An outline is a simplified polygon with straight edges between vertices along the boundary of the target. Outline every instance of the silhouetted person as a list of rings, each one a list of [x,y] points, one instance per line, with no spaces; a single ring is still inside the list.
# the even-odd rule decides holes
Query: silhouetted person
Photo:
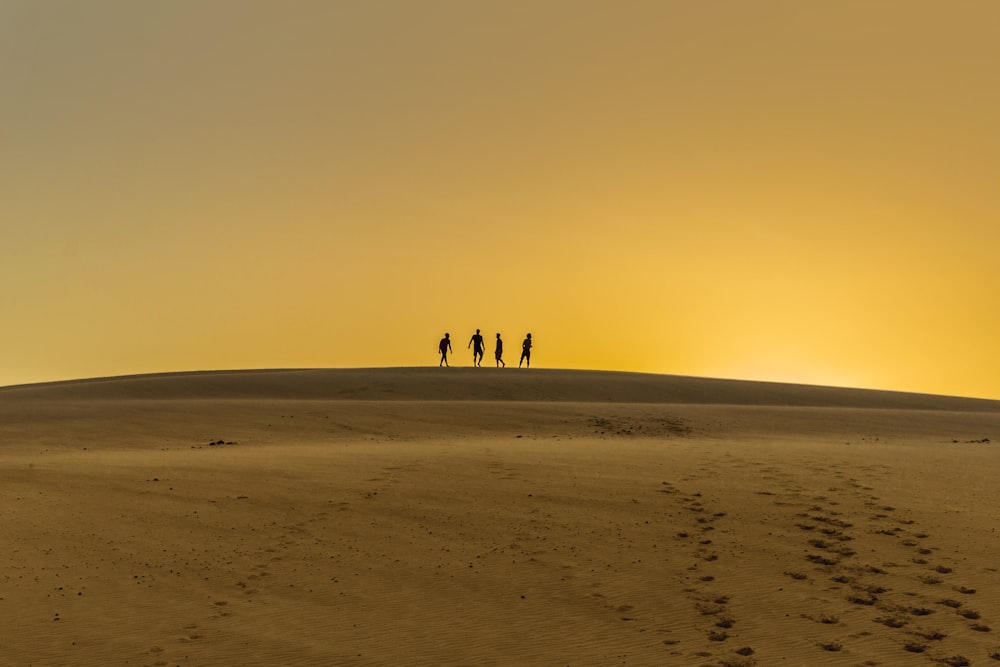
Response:
[[[449,333],[445,333],[439,344],[439,351],[441,355],[441,361],[439,362],[439,366],[448,366],[447,358],[447,354],[452,351]]]
[[[526,362],[526,366],[530,368],[530,359],[532,344],[532,338],[531,333],[528,333],[522,344],[522,352],[519,364],[519,369],[523,363]]]
[[[467,349],[473,346],[474,358],[474,366],[480,366],[484,353],[484,341],[479,329],[477,329],[475,334],[471,338]]]
[[[505,367],[505,363],[502,358],[503,350],[503,342],[501,338],[501,334],[497,332],[496,337],[496,344],[495,353],[496,363],[497,367]]]

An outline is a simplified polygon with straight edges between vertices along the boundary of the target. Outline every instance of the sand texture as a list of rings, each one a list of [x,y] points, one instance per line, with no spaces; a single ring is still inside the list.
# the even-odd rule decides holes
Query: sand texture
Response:
[[[324,666],[329,665],[846,665],[1000,665],[1000,403],[947,397],[621,373],[437,367],[424,369],[257,371],[143,376],[0,388],[0,629],[0,665]]]

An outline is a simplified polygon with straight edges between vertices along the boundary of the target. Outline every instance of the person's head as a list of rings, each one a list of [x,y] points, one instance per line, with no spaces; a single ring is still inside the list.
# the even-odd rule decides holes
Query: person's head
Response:
[[[446,332],[445,335],[444,333],[445,338],[449,338],[450,336],[450,334]]]
[[[497,332],[496,336],[498,339],[502,336],[500,335],[502,334],[498,333]]]
[[[527,333],[527,338],[531,339],[532,335],[531,333]]]
[[[476,333],[477,335],[480,334],[480,329],[476,329]]]

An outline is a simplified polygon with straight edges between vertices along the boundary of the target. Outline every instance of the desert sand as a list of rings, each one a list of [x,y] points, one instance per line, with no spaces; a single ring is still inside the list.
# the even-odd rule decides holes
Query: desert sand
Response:
[[[248,371],[139,376],[0,388],[0,532],[6,556],[0,567],[0,660],[2,666],[97,665],[265,666],[386,665],[988,665],[1000,662],[1000,455],[1000,402],[872,391],[605,372],[436,367],[423,369]]]

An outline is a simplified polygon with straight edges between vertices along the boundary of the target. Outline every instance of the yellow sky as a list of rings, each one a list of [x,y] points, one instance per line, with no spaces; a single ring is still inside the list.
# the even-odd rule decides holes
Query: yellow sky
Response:
[[[464,346],[475,328],[503,333],[511,361],[526,331],[534,333],[537,366],[613,369],[844,385],[1000,398],[1000,189],[999,2],[985,1],[637,1],[369,2],[0,0],[0,359],[0,384],[143,372],[229,368],[436,365],[436,341],[449,330],[461,365],[470,362]]]

